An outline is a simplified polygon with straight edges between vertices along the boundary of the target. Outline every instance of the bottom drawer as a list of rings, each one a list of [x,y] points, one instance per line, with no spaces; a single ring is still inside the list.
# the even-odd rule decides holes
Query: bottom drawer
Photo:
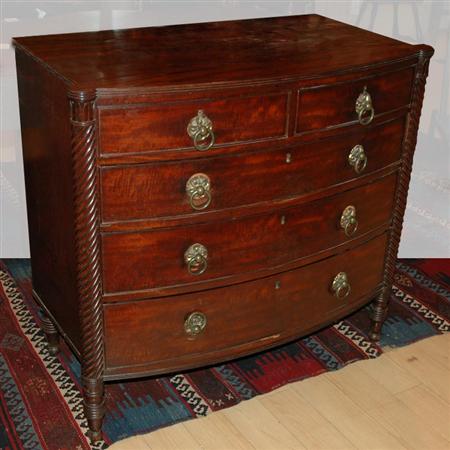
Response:
[[[159,373],[208,364],[266,348],[288,338],[308,333],[344,316],[368,300],[367,295],[373,293],[382,280],[383,266],[387,235],[384,234],[364,244],[340,254],[298,269],[253,281],[215,289],[170,297],[118,304],[108,304],[104,305],[106,369],[106,376]]]

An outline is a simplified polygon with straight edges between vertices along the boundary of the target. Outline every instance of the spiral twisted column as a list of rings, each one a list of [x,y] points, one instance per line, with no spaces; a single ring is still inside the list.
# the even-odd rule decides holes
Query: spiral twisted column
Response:
[[[377,341],[380,339],[382,325],[386,315],[393,282],[396,261],[402,229],[413,160],[414,151],[416,146],[418,131],[429,64],[432,53],[425,53],[422,49],[419,54],[418,61],[415,72],[410,111],[408,116],[406,129],[402,152],[402,161],[399,173],[396,191],[395,205],[393,213],[393,217],[388,241],[384,268],[383,285],[382,289],[374,304],[372,315],[372,327],[370,335],[372,340]]]
[[[95,93],[69,93],[71,111],[73,183],[74,189],[74,213],[77,265],[77,283],[79,302],[80,319],[83,339],[82,360],[82,377],[85,412],[89,427],[91,440],[95,441],[101,439],[101,429],[104,412],[104,393],[103,380],[104,364],[103,321],[100,256],[99,215],[97,188],[96,146]]]

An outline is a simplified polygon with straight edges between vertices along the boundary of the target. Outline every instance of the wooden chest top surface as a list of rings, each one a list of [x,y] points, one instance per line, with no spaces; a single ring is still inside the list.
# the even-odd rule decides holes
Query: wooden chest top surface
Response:
[[[116,89],[173,87],[220,83],[244,83],[250,80],[265,80],[309,78],[353,70],[416,56],[419,51],[428,46],[414,46],[318,15],[295,16],[142,28],[14,38],[14,44],[43,63],[62,78],[74,91],[86,91],[98,89]]]

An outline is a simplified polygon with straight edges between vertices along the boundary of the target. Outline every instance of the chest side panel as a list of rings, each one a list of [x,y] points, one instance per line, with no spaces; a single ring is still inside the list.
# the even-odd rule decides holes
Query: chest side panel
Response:
[[[81,340],[78,319],[78,310],[74,246],[74,216],[72,198],[71,136],[69,103],[65,84],[22,51],[16,49],[16,55],[22,137],[32,269],[33,288],[47,310],[67,335],[76,348],[79,349]]]

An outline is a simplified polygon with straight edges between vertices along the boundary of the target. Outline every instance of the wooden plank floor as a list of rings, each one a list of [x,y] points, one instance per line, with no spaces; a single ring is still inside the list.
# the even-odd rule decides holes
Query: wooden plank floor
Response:
[[[188,450],[193,449],[214,450],[255,449],[259,450],[306,449],[364,449],[389,450],[393,449],[450,450],[450,334],[433,337],[405,347],[387,352],[378,359],[354,363],[340,370],[291,384],[228,409],[216,412],[204,418],[192,420],[159,430],[152,433],[123,440],[110,447],[111,450]]]

